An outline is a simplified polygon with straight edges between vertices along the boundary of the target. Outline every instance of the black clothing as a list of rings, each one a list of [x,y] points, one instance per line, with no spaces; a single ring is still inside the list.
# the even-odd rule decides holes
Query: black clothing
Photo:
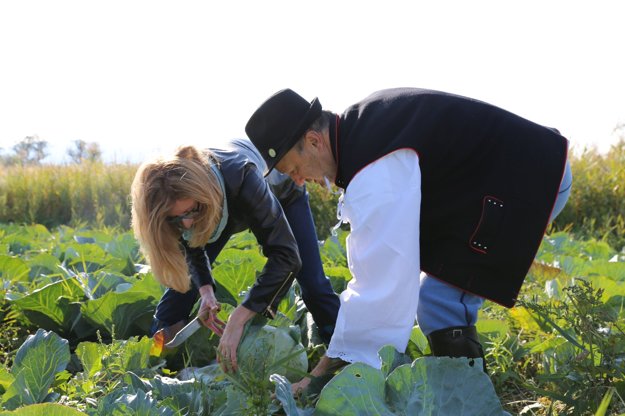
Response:
[[[566,162],[568,141],[554,130],[541,126],[490,104],[459,96],[431,90],[405,88],[379,91],[351,107],[331,122],[330,131],[331,146],[337,165],[336,185],[345,189],[359,171],[371,163],[398,149],[414,149],[418,154],[422,180],[422,198],[420,228],[421,268],[428,273],[463,290],[473,293],[509,307],[514,305],[521,286],[542,239],[556,198]]]
[[[250,154],[241,150],[243,140],[238,140],[233,148],[220,150],[211,149],[218,162],[225,186],[228,210],[228,221],[220,237],[214,244],[222,248],[232,234],[250,229],[262,247],[263,254],[267,257],[267,261],[255,284],[251,287],[243,304],[248,309],[272,318],[278,305],[290,287],[293,280],[300,269],[301,265],[297,244],[278,200],[272,193],[263,175],[263,168],[258,166]],[[192,281],[197,288],[207,284],[215,285],[211,273],[210,260],[204,248],[191,248],[182,240]],[[287,202],[302,196],[304,189],[289,181],[290,185],[284,185],[280,192],[282,198]]]

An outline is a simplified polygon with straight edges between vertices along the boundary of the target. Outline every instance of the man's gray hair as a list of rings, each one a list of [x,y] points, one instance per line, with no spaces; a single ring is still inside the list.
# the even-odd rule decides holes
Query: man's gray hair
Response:
[[[318,132],[322,132],[328,128],[329,126],[330,118],[333,114],[332,112],[323,110],[321,114],[311,125],[308,130],[312,130]]]
[[[333,112],[323,110],[321,114],[310,126],[303,135],[299,139],[294,146],[298,152],[301,152],[304,146],[304,142],[307,131],[313,131],[321,133],[329,128],[330,120],[332,116],[334,116]]]

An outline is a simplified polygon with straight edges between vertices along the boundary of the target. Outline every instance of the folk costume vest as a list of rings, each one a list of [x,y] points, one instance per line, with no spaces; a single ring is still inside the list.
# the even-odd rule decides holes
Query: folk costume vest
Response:
[[[420,226],[421,269],[450,284],[508,307],[513,306],[542,239],[555,201],[566,162],[568,141],[555,130],[541,126],[490,104],[452,94],[422,89],[391,89],[377,92],[351,107],[330,123],[330,138],[337,167],[336,185],[347,190],[353,177],[367,165],[398,149],[412,149],[418,154],[422,178],[422,200]]]

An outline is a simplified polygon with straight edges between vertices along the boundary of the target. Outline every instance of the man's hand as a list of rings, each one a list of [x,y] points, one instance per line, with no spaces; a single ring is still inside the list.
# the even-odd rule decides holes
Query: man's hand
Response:
[[[330,358],[324,355],[315,367],[310,373],[310,377],[306,377],[296,383],[292,384],[291,388],[293,396],[297,397],[303,393],[309,386],[313,378],[317,378],[326,376],[330,376],[336,371],[348,363],[337,358]]]
[[[311,378],[307,377],[306,377],[304,378],[298,382],[291,385],[292,394],[295,398],[296,397],[300,396],[308,387],[311,382]]]
[[[217,317],[218,312],[221,310],[221,306],[217,301],[211,284],[200,287],[199,291],[201,296],[201,300],[198,315],[202,324],[214,332],[217,336],[222,337],[226,324]]]

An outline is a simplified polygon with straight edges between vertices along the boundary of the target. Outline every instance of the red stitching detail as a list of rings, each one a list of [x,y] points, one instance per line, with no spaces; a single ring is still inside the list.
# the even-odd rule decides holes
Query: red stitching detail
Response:
[[[479,221],[474,231],[469,240],[469,247],[473,250],[482,254],[489,254],[486,250],[481,249],[474,246],[474,239],[483,221],[485,213],[485,206],[489,198],[503,205],[503,201],[495,197],[490,195],[486,195],[483,199],[483,204],[481,216]]]

